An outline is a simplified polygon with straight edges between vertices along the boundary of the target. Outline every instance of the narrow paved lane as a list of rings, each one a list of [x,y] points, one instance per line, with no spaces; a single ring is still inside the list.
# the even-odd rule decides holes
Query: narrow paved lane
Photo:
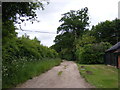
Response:
[[[85,81],[80,75],[78,69],[77,65],[74,62],[70,61],[65,61],[63,62],[62,62],[60,66],[57,66],[53,68],[47,72],[39,76],[32,78],[34,79],[29,80],[21,85],[18,85],[17,88],[90,88],[94,87],[90,85],[86,82]]]

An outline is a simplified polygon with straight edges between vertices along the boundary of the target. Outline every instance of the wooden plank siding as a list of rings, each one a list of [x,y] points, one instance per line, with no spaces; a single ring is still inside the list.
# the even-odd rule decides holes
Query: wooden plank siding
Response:
[[[120,70],[120,54],[118,57],[118,67]]]

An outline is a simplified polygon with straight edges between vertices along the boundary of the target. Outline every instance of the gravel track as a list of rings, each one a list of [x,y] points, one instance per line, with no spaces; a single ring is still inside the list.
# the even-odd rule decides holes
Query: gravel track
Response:
[[[17,86],[16,88],[94,88],[94,86],[92,86],[83,79],[79,73],[78,68],[76,64],[77,63],[75,63],[71,61],[64,61],[58,66],[57,66],[54,67],[50,70],[45,73],[42,74],[29,80],[22,84]]]

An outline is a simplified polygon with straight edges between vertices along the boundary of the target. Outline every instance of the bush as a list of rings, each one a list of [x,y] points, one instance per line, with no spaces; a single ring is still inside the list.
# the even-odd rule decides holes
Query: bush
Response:
[[[3,76],[2,74],[3,78],[2,83],[3,88],[8,88],[15,87],[17,84],[22,83],[29,79],[30,79],[35,76],[39,75],[44,72],[52,68],[52,67],[60,64],[61,60],[56,58],[57,59],[48,59],[46,58],[45,60],[45,58],[41,60],[42,59],[37,60],[39,59],[30,59],[30,57],[28,61],[28,58],[24,57],[21,58],[17,59],[17,58],[13,60],[12,59],[11,67],[8,63],[8,65],[3,65]]]
[[[61,58],[64,59],[69,60],[73,60],[73,55],[72,50],[68,49],[61,49],[63,50],[59,53]]]
[[[82,47],[79,47],[76,52],[76,56],[79,63],[84,64],[100,64],[104,63],[104,59],[105,49],[106,51],[109,47],[110,48],[111,45],[107,42],[102,42],[98,44],[87,44]]]
[[[35,65],[37,65],[37,61],[38,63],[44,63],[42,62],[50,63],[50,62],[52,63],[48,65],[46,64],[42,64],[44,66],[49,68],[46,69],[42,71],[44,71],[49,70],[47,69],[51,68],[51,64],[53,66],[57,64],[53,64],[58,61],[46,61],[46,58],[52,60],[50,59],[54,59],[58,58],[58,53],[54,50],[45,46],[39,44],[41,43],[35,38],[34,40],[30,40],[28,37],[24,37],[24,36],[20,38],[14,37],[14,39],[8,41],[7,44],[4,45],[2,49],[2,54],[3,52],[2,57],[3,61],[2,62],[3,64],[2,65],[3,87],[8,87],[13,86],[19,83],[28,79],[29,79],[30,76],[28,75],[31,73],[34,71],[28,70],[28,67],[24,67],[27,65],[31,65],[32,64],[32,65],[31,68],[38,69]],[[28,76],[25,77],[27,77],[26,79],[20,78],[24,80],[20,80],[19,82],[19,77],[18,77],[21,73],[23,74],[24,77],[24,74]],[[24,72],[23,72],[20,70],[24,69]],[[25,73],[27,74],[24,73],[28,71],[29,71],[29,73]],[[36,72],[39,73],[41,72]],[[31,63],[35,63],[33,64]],[[40,65],[42,65],[40,64],[38,64]],[[40,69],[40,66],[39,67]],[[34,68],[35,67],[37,68]]]

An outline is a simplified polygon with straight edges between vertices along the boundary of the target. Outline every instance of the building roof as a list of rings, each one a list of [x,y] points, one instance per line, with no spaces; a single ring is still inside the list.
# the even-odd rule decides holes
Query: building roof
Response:
[[[113,46],[107,50],[106,51],[106,52],[117,51],[115,50],[120,49],[120,42],[117,43]]]

